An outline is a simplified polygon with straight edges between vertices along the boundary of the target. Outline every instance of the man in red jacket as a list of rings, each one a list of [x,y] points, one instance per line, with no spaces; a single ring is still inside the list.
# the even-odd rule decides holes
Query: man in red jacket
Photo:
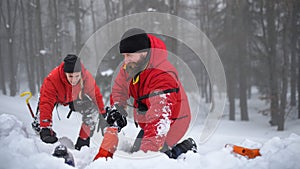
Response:
[[[95,127],[95,124],[92,117],[96,113],[105,113],[104,106],[101,93],[94,79],[89,71],[85,69],[79,58],[75,55],[69,55],[64,58],[64,62],[57,67],[53,69],[45,79],[41,87],[38,108],[39,111],[40,133],[41,140],[46,143],[54,143],[58,140],[55,133],[52,129],[52,112],[56,104],[61,104],[65,106],[69,105],[71,111],[77,111],[82,113],[82,118],[83,122],[80,131],[79,136],[75,145],[76,149],[80,150],[82,146],[89,146],[90,141],[90,137]]]
[[[150,151],[158,151],[165,152],[171,158],[177,158],[180,154],[196,148],[195,142],[190,138],[179,144],[176,143],[184,136],[189,126],[191,118],[190,108],[186,94],[178,77],[177,69],[167,60],[168,54],[164,42],[155,36],[150,34],[146,34],[144,30],[134,28],[125,32],[121,39],[119,48],[121,53],[124,58],[124,63],[115,80],[112,88],[111,101],[111,105],[116,105],[124,108],[128,105],[127,101],[131,96],[134,100],[132,107],[134,107],[134,117],[135,123],[141,128],[131,152],[141,150],[145,152]],[[101,153],[101,146],[99,153],[95,158],[106,156]],[[110,145],[104,143],[105,137],[101,145]],[[109,150],[114,149],[106,146],[105,148]],[[122,114],[126,116],[126,113],[120,113]]]

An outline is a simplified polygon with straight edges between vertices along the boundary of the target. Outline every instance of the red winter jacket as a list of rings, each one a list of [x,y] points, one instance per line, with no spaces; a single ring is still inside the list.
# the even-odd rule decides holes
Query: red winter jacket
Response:
[[[68,81],[66,76],[64,70],[63,71],[64,62],[57,67],[53,69],[45,79],[41,87],[40,94],[39,102],[40,118],[40,127],[48,127],[52,125],[52,112],[54,108],[55,104],[59,103],[65,106],[69,104],[68,103],[78,99],[79,93],[81,90],[81,86],[80,81],[76,86],[72,86]],[[101,93],[94,79],[89,71],[85,69],[82,64],[82,77],[84,86],[83,93],[89,95],[93,100],[96,105],[98,105],[99,112],[102,112],[104,110],[104,106]]]
[[[144,135],[142,141],[140,149],[144,151],[156,151],[160,150],[165,142],[170,146],[172,146],[178,142],[183,136],[187,130],[190,122],[191,116],[189,105],[186,94],[178,78],[178,74],[175,68],[167,59],[168,56],[164,42],[158,38],[148,33],[151,45],[150,58],[147,68],[140,73],[138,82],[134,84],[131,78],[129,78],[126,72],[122,67],[116,78],[112,90],[111,100],[112,104],[118,102],[122,105],[126,105],[126,102],[129,97],[134,97],[134,119],[144,131]],[[139,104],[145,104],[148,110],[145,112],[141,112],[137,111]]]

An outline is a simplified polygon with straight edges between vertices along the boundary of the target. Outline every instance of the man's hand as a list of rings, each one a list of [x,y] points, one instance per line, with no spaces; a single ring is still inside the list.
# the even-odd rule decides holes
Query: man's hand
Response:
[[[126,116],[127,114],[125,110],[119,106],[117,105],[115,105],[111,108],[106,108],[107,114],[106,120],[109,125],[110,126],[114,126],[118,127],[118,131],[122,131],[120,130],[127,125],[127,121]]]

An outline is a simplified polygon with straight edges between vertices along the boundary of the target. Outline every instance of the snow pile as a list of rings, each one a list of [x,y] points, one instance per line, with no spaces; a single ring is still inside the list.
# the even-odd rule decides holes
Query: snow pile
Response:
[[[15,116],[6,114],[0,114],[0,150],[1,154],[0,159],[0,168],[7,169],[34,168],[32,169],[55,168],[59,169],[62,168],[67,168],[62,159],[54,158],[52,157],[50,152],[47,153],[47,146],[43,147],[43,151],[39,150],[39,145],[36,144],[37,140],[29,136],[26,131],[23,125]]]
[[[264,158],[268,159],[269,163],[269,168],[279,168],[277,169],[284,168],[300,168],[299,162],[300,160],[300,139],[299,135],[293,134],[291,134],[288,138],[284,139],[280,139],[279,137],[275,137],[265,143],[263,147],[261,148],[260,152]]]
[[[217,168],[228,169],[236,168],[251,169],[255,168],[262,169],[293,169],[299,168],[300,154],[300,136],[292,133],[289,137],[285,138],[274,137],[262,144],[251,140],[245,140],[239,145],[251,148],[261,148],[260,152],[262,156],[252,159],[248,159],[242,156],[232,154],[228,148],[220,148],[214,151],[203,153],[201,150],[204,145],[198,145],[198,153],[189,152],[180,156],[178,160],[170,159],[165,155],[161,153],[150,152],[146,153],[140,151],[133,154],[129,154],[119,149],[113,159],[99,159],[94,162],[92,160],[97,150],[91,148],[83,147],[81,151],[73,150],[69,150],[74,156],[76,168],[82,168],[93,169],[106,168],[123,169],[124,167],[132,169],[149,168],[158,169],[162,168],[167,169],[181,168],[198,169],[198,168],[213,169]],[[40,169],[47,168],[74,168],[65,164],[63,159],[56,158],[51,155],[54,149],[59,143],[51,144],[46,144],[41,142],[38,136],[32,134],[28,134],[23,124],[15,116],[6,114],[0,114],[0,149],[1,153],[0,158],[0,168],[6,169],[32,168]]]

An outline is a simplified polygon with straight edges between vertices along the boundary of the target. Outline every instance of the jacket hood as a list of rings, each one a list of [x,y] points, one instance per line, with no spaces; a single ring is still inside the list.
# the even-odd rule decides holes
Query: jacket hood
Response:
[[[149,68],[154,67],[159,68],[160,66],[163,62],[167,61],[168,54],[165,43],[160,39],[151,34],[147,34],[150,41],[150,47],[151,45],[150,53]]]

